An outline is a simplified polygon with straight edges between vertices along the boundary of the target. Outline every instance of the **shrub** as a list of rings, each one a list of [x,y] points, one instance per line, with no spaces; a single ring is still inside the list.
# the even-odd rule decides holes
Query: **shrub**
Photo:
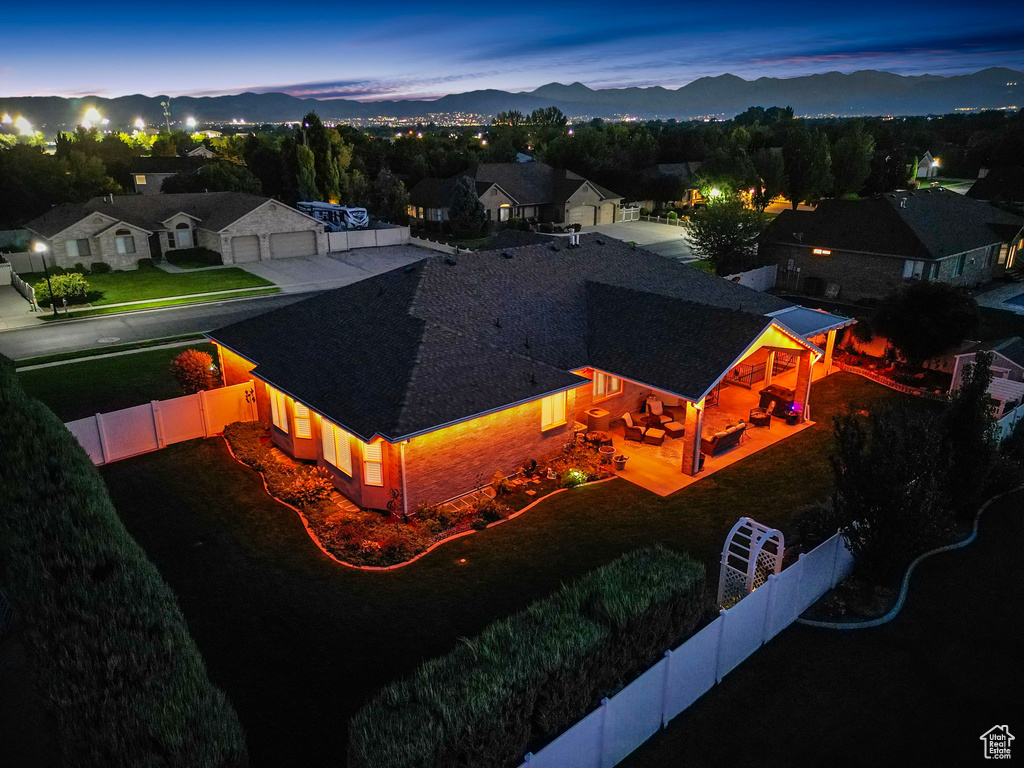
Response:
[[[120,767],[148,765],[181,768],[203,765],[233,768],[247,764],[245,736],[226,696],[211,684],[173,593],[121,522],[101,478],[85,452],[52,411],[24,394],[7,359],[0,358],[0,463],[7,481],[0,483],[0,580],[16,607],[35,684],[48,714],[62,765]]]
[[[194,248],[175,250],[169,252],[166,256],[167,261],[172,264],[185,263],[197,263],[213,265],[219,265],[223,263],[221,254],[208,248],[200,247],[194,247]]]
[[[1009,454],[1001,453],[994,458],[987,475],[984,490],[985,495],[991,497],[1021,487],[1024,483],[1024,466],[1012,458]]]
[[[84,274],[88,272],[88,271],[84,264],[78,261],[74,266],[74,271]]]
[[[646,216],[650,215],[650,211],[645,207],[641,207],[639,213],[642,216]]]
[[[495,472],[490,485],[497,495],[507,495],[512,493],[514,489],[512,482],[499,470]]]
[[[465,514],[453,508],[440,505],[421,505],[414,511],[413,520],[431,533],[437,534],[454,527]]]
[[[147,268],[154,267],[154,258],[143,257],[138,260],[137,264],[139,268]]]
[[[193,349],[187,349],[173,358],[171,365],[171,372],[185,394],[193,394],[200,391],[212,389],[216,383],[216,369],[211,355],[205,352]]]
[[[666,218],[671,221],[678,220],[679,216],[677,212],[671,209],[668,213]]]
[[[839,527],[839,521],[831,502],[808,504],[793,511],[793,519],[790,527],[793,534],[791,545],[799,548],[803,551],[809,551],[825,541],[835,534]]]
[[[46,279],[40,281],[34,286],[37,304],[49,306],[51,304],[50,285],[58,304],[61,304],[63,299],[67,299],[69,304],[83,303],[87,300],[89,291],[89,284],[81,273],[68,273],[51,275],[48,283]]]
[[[947,492],[956,512],[963,518],[972,518],[981,502],[987,475],[997,451],[995,435],[995,405],[988,393],[992,378],[991,364],[993,357],[990,352],[977,352],[975,363],[967,365],[959,387],[952,395],[942,416],[942,422],[945,433],[945,444],[949,453],[949,464],[956,470],[945,475]]]
[[[468,765],[495,768],[517,764],[529,744],[552,735],[622,686],[626,679],[655,660],[666,649],[689,634],[707,613],[710,603],[704,582],[704,566],[683,555],[659,547],[630,553],[586,575],[518,613],[489,625],[484,631],[445,656],[425,663],[410,677],[390,685],[359,711],[350,723],[349,764],[352,768],[445,768]]]
[[[105,262],[93,262],[90,266],[90,272],[94,274],[101,274],[108,273],[112,271],[111,265]]]
[[[302,473],[294,476],[281,495],[282,500],[300,507],[306,507],[321,501],[328,500],[334,490],[333,484],[322,471],[316,470],[306,473]]]

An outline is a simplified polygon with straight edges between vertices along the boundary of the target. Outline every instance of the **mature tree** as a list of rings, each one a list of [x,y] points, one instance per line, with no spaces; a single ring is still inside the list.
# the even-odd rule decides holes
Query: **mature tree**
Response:
[[[225,160],[209,162],[192,172],[173,175],[164,180],[160,190],[165,193],[228,191],[258,195],[262,193],[262,187],[258,178],[247,168]]]
[[[514,127],[522,125],[526,122],[526,118],[522,112],[518,110],[510,110],[512,111],[501,112],[496,115],[492,121],[492,125],[506,125]]]
[[[947,492],[955,509],[961,516],[970,517],[977,511],[996,452],[995,427],[995,404],[987,392],[993,377],[991,367],[993,356],[991,352],[977,352],[974,363],[967,366],[958,388],[952,395],[943,415],[943,423],[946,435],[945,443],[949,453],[951,471],[946,478]]]
[[[689,228],[688,235],[693,253],[710,261],[718,275],[728,275],[750,268],[755,261],[757,249],[757,239],[762,230],[762,219],[760,214],[745,208],[741,201],[723,196],[711,199],[706,207],[695,215]]]
[[[457,180],[449,210],[449,219],[453,233],[459,236],[474,236],[483,234],[487,226],[486,210],[480,201],[472,178],[468,176],[462,176]]]
[[[795,210],[801,201],[812,200],[826,193],[832,185],[830,169],[831,161],[827,137],[823,133],[812,132],[801,126],[787,132],[783,147],[783,154],[786,177],[785,192]]]
[[[279,140],[263,135],[252,134],[246,137],[242,152],[243,158],[247,167],[259,179],[263,194],[282,199],[286,198],[284,181],[285,175],[282,159],[282,153]]]
[[[534,125],[566,126],[568,119],[558,107],[550,106],[552,107],[534,109],[530,116],[529,122]]]
[[[835,194],[840,197],[847,194],[854,194],[861,191],[870,174],[875,142],[873,137],[858,125],[853,129],[836,140],[831,152]]]
[[[951,350],[961,343],[978,327],[979,315],[976,302],[965,289],[934,281],[916,282],[882,299],[871,322],[874,331],[887,339],[909,365],[919,367],[927,360],[937,357]]]
[[[782,152],[775,148],[763,148],[756,151],[753,156],[752,161],[755,177],[752,205],[759,211],[763,212],[775,197],[784,193],[786,186],[786,180],[785,167]]]
[[[833,506],[842,534],[855,558],[856,572],[873,584],[888,584],[911,559],[943,538],[950,526],[950,514],[945,495],[944,478],[947,474],[946,454],[942,446],[942,431],[934,416],[912,403],[903,403],[898,406],[871,412],[867,415],[842,414],[834,418],[835,452],[831,458],[834,477]]]
[[[295,148],[296,174],[296,193],[300,201],[316,201],[321,199],[317,185],[314,153],[308,148],[298,143]]]
[[[377,175],[370,193],[370,209],[377,217],[393,223],[405,223],[408,217],[407,208],[409,201],[408,194],[403,182],[395,177],[389,169],[385,168]]]
[[[180,353],[173,358],[171,365],[171,373],[185,394],[192,394],[205,390],[211,389],[216,386],[217,372],[211,355],[205,352],[190,348]]]

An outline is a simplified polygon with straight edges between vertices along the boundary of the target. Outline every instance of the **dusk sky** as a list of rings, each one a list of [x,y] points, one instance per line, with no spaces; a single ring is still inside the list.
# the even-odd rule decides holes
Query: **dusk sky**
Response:
[[[426,98],[481,88],[527,91],[548,82],[582,82],[592,87],[681,86],[699,77],[729,72],[748,79],[764,76],[785,77],[835,70],[879,69],[905,74],[959,74],[997,65],[1024,70],[1024,22],[1017,2],[781,2],[730,2],[638,6],[620,2],[518,3],[281,3],[223,1],[207,5],[124,2],[18,4],[5,10],[0,96],[33,95],[213,94],[277,90],[300,96],[355,99]]]

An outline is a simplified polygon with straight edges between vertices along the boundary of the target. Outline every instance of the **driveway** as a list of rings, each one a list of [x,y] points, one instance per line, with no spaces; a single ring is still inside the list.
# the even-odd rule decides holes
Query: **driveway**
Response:
[[[22,327],[36,323],[33,313],[30,310],[30,305],[14,287],[9,286],[0,286],[0,330]]]
[[[286,293],[300,293],[341,287],[380,273],[404,266],[429,256],[433,252],[414,246],[382,246],[321,255],[283,259],[236,265],[251,273],[272,281]]]
[[[685,261],[692,261],[699,258],[693,255],[686,237],[686,229],[680,226],[641,221],[636,221],[583,227],[582,232],[595,232],[627,242],[634,242],[648,250],[664,256]]]

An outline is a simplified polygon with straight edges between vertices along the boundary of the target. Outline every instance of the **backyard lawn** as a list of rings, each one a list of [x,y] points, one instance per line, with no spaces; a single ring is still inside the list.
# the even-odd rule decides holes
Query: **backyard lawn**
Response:
[[[743,514],[785,529],[793,508],[829,494],[830,415],[849,404],[867,409],[903,396],[854,375],[839,373],[815,384],[814,426],[664,499],[620,480],[561,493],[512,522],[443,545],[415,563],[393,572],[361,572],[333,563],[313,545],[295,514],[267,497],[258,475],[228,457],[222,439],[194,441],[104,467],[101,471],[126,524],[175,591],[215,683],[226,690],[247,728],[254,765],[340,765],[344,763],[347,718],[372,694],[391,679],[410,673],[422,660],[450,651],[461,638],[553,591],[559,585],[635,548],[658,542],[686,552],[709,564],[709,579],[717,578],[716,558],[729,527]]]
[[[116,271],[100,274],[89,274],[85,276],[91,291],[100,296],[89,300],[94,307],[124,302],[139,301],[200,293],[258,287],[273,287],[272,282],[236,267],[196,272],[169,273],[157,267],[141,267],[135,270]],[[41,272],[19,275],[32,286],[46,277]]]
[[[1024,597],[1024,569],[1018,543],[1024,534],[1021,493],[994,505],[983,517],[979,539],[965,549],[928,558],[915,572],[906,606],[893,622],[878,629],[838,632],[793,625],[760,650],[697,703],[620,765],[624,768],[662,768],[666,766],[879,765],[932,765],[961,766],[983,764],[981,734],[996,724],[1008,723],[1015,736],[1024,674],[1018,655],[1024,638],[1024,619],[1019,608]],[[723,751],[723,734],[728,734],[728,749]]]
[[[27,393],[45,403],[65,422],[162,399],[177,397],[183,394],[170,372],[171,359],[188,347],[211,353],[216,361],[214,345],[197,341],[186,346],[169,347],[30,370],[20,371],[18,375]]]

